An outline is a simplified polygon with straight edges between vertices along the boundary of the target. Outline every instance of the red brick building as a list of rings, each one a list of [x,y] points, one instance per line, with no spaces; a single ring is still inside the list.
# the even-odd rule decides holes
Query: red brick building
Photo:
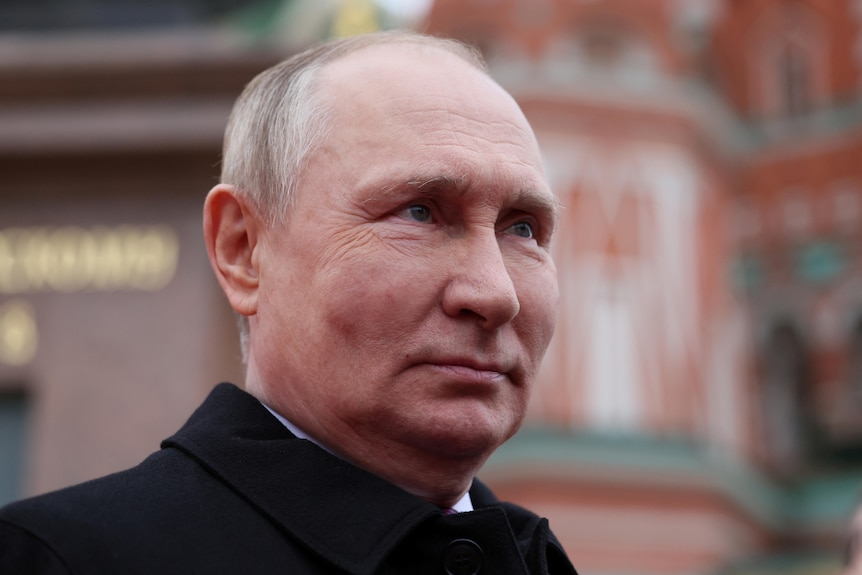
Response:
[[[558,331],[545,365],[544,380],[525,429],[492,460],[485,473],[501,493],[547,513],[579,567],[587,572],[689,573],[713,571],[834,570],[844,527],[862,485],[862,419],[860,291],[860,154],[860,4],[848,1],[622,1],[462,2],[437,0],[426,21],[429,32],[473,41],[486,55],[493,75],[517,98],[537,132],[553,187],[566,207],[556,249],[563,299]]]

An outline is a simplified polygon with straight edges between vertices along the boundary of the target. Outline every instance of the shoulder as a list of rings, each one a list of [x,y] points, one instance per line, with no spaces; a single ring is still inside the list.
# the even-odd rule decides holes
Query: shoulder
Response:
[[[111,572],[96,568],[94,558],[109,559],[131,552],[130,541],[141,543],[155,537],[156,525],[169,525],[184,509],[183,498],[188,506],[193,500],[190,484],[200,487],[201,481],[195,464],[171,450],[163,450],[153,455],[135,468],[53,492],[19,501],[0,509],[0,573],[46,573]],[[51,565],[44,568],[7,568],[7,565]]]
[[[168,447],[154,454],[135,468],[54,492],[13,503],[0,510],[0,573],[51,574],[55,573],[123,575],[173,572],[178,573],[237,573],[247,569],[249,549],[255,549],[255,561],[270,568],[275,565],[305,565],[308,560],[299,546],[285,543],[285,535],[273,522],[271,517],[249,502],[248,497],[201,462],[180,449]],[[13,567],[26,560],[32,563],[50,560],[68,570],[41,570]],[[4,557],[6,547],[19,547],[14,556]],[[4,561],[13,566],[7,570]]]
[[[0,519],[0,573],[23,573],[43,575],[52,575],[71,574],[72,572],[61,557],[51,545],[26,529]]]
[[[162,450],[153,454],[136,467],[52,492],[22,500],[8,505],[0,510],[0,519],[9,523],[19,524],[35,529],[46,523],[63,525],[73,522],[85,522],[87,527],[95,528],[105,523],[107,517],[131,508],[145,507],[150,499],[157,497],[165,497],[165,489],[170,486],[172,494],[178,486],[180,477],[193,475],[197,472],[195,464],[173,450]]]

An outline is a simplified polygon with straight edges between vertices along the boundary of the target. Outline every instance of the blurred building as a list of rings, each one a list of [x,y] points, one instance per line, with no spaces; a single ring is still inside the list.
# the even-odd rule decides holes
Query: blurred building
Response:
[[[862,3],[836,0],[637,0],[465,2],[437,0],[428,18],[428,31],[473,41],[487,55],[493,75],[515,95],[537,132],[553,186],[566,207],[556,251],[563,296],[562,313],[539,392],[526,428],[491,461],[485,473],[500,493],[549,515],[579,568],[587,572],[623,573],[780,572],[835,572],[843,533],[862,484],[860,266],[862,103],[859,96]]]
[[[240,363],[231,316],[206,260],[201,229],[202,200],[217,179],[221,136],[233,100],[252,75],[283,57],[284,51],[239,44],[241,37],[179,17],[205,7],[205,2],[188,2],[185,12],[169,2],[44,1],[0,3],[0,272],[0,500],[46,491],[136,464],[185,419],[217,381],[237,377]]]
[[[563,297],[560,318],[529,418],[521,432],[492,458],[482,475],[500,494],[547,515],[581,573],[836,573],[843,532],[862,489],[862,135],[862,3],[854,0],[435,0],[419,29],[472,42],[486,55],[492,75],[516,97],[537,132],[552,186],[566,207],[555,249]],[[240,379],[233,319],[210,272],[199,228],[202,198],[217,178],[221,134],[232,100],[255,73],[315,40],[398,24],[394,15],[366,0],[205,1],[12,0],[0,5],[0,500],[59,487],[135,464],[178,427],[216,381]]]

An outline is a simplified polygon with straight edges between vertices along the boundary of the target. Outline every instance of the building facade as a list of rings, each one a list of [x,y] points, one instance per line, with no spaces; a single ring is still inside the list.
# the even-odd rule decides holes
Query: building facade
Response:
[[[461,2],[437,0],[427,19],[430,32],[473,41],[488,58],[491,72],[518,100],[537,132],[552,184],[566,208],[555,248],[563,299],[557,332],[531,416],[521,433],[492,460],[485,472],[498,491],[548,514],[578,565],[587,572],[628,573],[787,571],[835,572],[841,540],[860,489],[859,329],[859,158],[860,4],[848,1],[723,1]]]

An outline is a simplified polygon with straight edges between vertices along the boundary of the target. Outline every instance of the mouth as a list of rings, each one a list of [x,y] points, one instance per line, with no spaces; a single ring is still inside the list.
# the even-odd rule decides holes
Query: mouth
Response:
[[[509,369],[500,364],[475,362],[470,360],[453,359],[430,361],[426,363],[431,369],[437,372],[447,380],[460,383],[473,384],[497,385],[508,378]]]

